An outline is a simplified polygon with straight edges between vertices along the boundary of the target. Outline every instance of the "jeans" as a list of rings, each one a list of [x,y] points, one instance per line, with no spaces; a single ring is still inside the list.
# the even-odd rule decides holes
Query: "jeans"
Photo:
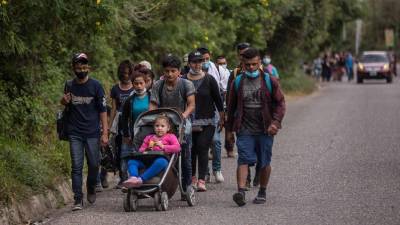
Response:
[[[86,154],[88,168],[87,185],[87,190],[91,192],[95,190],[99,169],[100,161],[100,157],[99,138],[87,138],[78,136],[70,135],[69,138],[70,145],[71,167],[72,188],[74,193],[74,200],[78,201],[82,200],[83,196],[82,189],[82,185],[83,181],[82,174],[84,163],[84,158]]]
[[[207,125],[209,126],[202,126],[202,131],[198,132],[193,132],[192,135],[192,140],[193,144],[192,149],[192,176],[196,176],[196,166],[198,163],[198,178],[205,181],[205,177],[208,172],[208,155],[209,149],[215,132],[215,126],[211,125]]]
[[[185,192],[186,191],[188,186],[191,185],[191,177],[192,173],[191,158],[192,137],[192,135],[191,128],[192,130],[192,128],[190,120],[186,119],[185,124],[186,122],[185,131],[184,143],[181,143],[181,149],[182,169],[182,188]]]
[[[128,144],[124,143],[123,142],[121,146],[120,157],[120,182],[127,180],[128,176],[128,172],[127,174],[128,168],[128,163],[127,159],[124,159],[124,157],[129,156],[129,155],[132,151],[132,149]]]
[[[213,172],[220,171],[221,171],[221,150],[222,146],[221,141],[221,132],[219,132],[218,128],[216,128],[214,133],[213,140],[211,147],[212,155],[213,155],[212,164],[212,168]]]
[[[129,160],[128,163],[128,167],[129,175],[132,176],[137,177],[141,177],[144,182],[149,180],[154,177],[158,175],[158,174],[166,169],[168,165],[168,161],[163,157],[159,157],[154,160],[154,161],[150,167],[145,170],[143,174],[140,175],[139,172],[140,169],[144,169],[145,167],[144,163],[139,160]]]

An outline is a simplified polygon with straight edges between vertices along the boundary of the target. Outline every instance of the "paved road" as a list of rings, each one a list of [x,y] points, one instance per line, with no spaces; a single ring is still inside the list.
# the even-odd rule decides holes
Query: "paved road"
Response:
[[[273,171],[265,205],[255,205],[251,203],[239,209],[232,201],[232,193],[236,190],[234,176],[235,160],[223,158],[223,170],[226,180],[224,184],[210,184],[208,192],[198,194],[200,201],[199,205],[192,208],[174,198],[168,212],[157,212],[152,209],[152,202],[144,202],[137,213],[124,213],[122,206],[122,195],[119,191],[111,190],[99,194],[98,200],[94,206],[87,206],[85,210],[73,213],[66,209],[56,213],[47,223],[60,225],[69,224],[216,224],[297,224],[317,225],[328,224],[400,224],[400,83],[396,79],[394,84],[388,85],[380,81],[365,82],[362,86],[352,83],[330,84],[324,87],[318,94],[290,103],[282,131],[276,139],[273,153]],[[252,189],[246,197],[253,198],[257,189]]]

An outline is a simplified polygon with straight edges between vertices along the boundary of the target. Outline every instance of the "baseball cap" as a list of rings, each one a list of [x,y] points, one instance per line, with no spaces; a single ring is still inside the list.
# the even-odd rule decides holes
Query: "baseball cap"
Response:
[[[242,42],[242,43],[237,44],[237,50],[239,51],[250,47],[250,44],[246,42]]]
[[[188,61],[191,62],[198,61],[202,61],[203,59],[202,53],[198,51],[193,51],[195,52],[191,52],[188,57]]]
[[[88,63],[88,58],[86,54],[84,53],[77,53],[73,55],[72,59],[72,63],[84,63],[84,64]]]

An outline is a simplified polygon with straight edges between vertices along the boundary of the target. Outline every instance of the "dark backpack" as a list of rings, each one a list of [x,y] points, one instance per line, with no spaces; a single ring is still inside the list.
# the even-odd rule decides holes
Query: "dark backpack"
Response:
[[[58,112],[57,115],[57,119],[56,123],[57,127],[57,132],[59,140],[67,141],[68,139],[68,132],[67,128],[68,118],[70,111],[70,106],[71,102],[64,107],[64,110]],[[64,93],[69,92],[71,88],[72,84],[72,80],[70,80],[65,83]]]

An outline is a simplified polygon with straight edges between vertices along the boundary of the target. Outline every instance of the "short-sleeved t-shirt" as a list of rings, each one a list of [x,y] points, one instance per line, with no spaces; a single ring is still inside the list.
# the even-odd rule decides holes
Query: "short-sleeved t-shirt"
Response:
[[[149,110],[149,95],[147,94],[144,96],[137,96],[132,99],[132,101],[133,101],[131,105],[132,109],[131,109],[133,121],[137,121],[136,120],[140,114],[144,112]]]
[[[177,84],[174,89],[170,90],[167,87],[167,85],[164,80],[160,80],[155,83],[152,89],[151,102],[155,103],[160,107],[165,107],[174,108],[182,112],[184,112],[186,108],[187,102],[187,97],[195,94],[195,88],[192,82],[182,78],[178,78]],[[162,85],[162,91],[160,89]]]
[[[89,78],[87,82],[80,84],[73,80],[70,87],[64,92],[71,92],[71,99],[70,110],[68,116],[68,127],[67,125],[68,134],[71,135],[81,136],[90,138],[95,137],[99,137],[100,133],[100,112],[107,112],[106,105],[106,100],[104,90],[101,84],[97,80]]]
[[[264,132],[264,124],[259,122],[262,121],[262,110],[261,93],[262,95],[261,87],[261,83],[259,78],[254,78],[254,79],[246,77],[243,81],[243,102],[244,104],[243,119],[241,131],[251,134],[259,134]]]
[[[116,104],[116,107],[119,112],[122,112],[122,108],[123,104],[125,101],[130,95],[134,89],[133,88],[133,87],[128,90],[122,90],[119,86],[119,84],[117,84],[113,86],[110,93],[110,97],[115,100]]]

